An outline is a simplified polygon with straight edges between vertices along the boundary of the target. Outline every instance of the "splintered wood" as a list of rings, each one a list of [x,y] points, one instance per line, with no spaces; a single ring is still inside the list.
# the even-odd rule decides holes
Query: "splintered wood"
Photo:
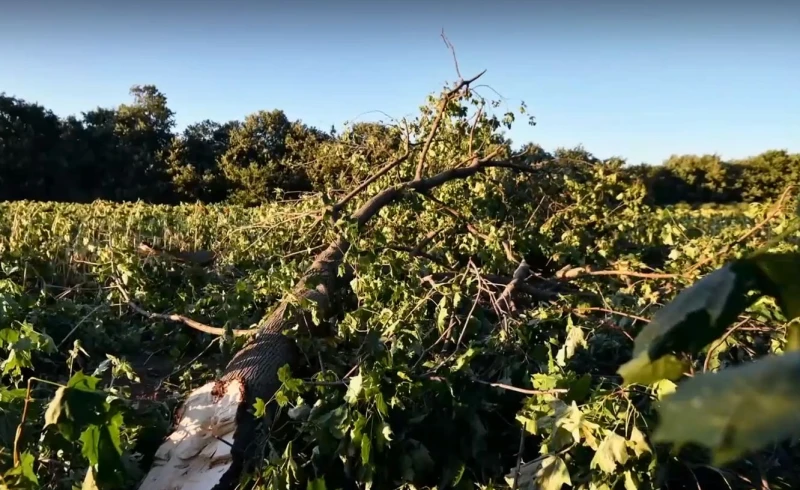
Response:
[[[236,426],[236,414],[239,406],[244,400],[244,385],[237,381],[231,381],[224,385],[221,394],[215,393],[215,383],[209,383],[193,391],[184,404],[179,422],[172,433],[156,452],[153,465],[138,490],[211,490],[229,468],[232,462],[231,447]]]

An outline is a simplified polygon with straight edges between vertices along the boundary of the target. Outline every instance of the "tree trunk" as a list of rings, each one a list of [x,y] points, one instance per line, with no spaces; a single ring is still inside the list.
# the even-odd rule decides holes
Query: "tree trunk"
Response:
[[[274,414],[274,405],[269,403],[281,385],[278,376],[279,369],[286,364],[293,368],[299,356],[296,344],[282,332],[295,326],[306,327],[313,334],[315,330],[310,311],[292,305],[288,299],[283,299],[276,309],[260,324],[259,331],[229,362],[222,377],[193,391],[186,400],[178,416],[179,421],[173,432],[156,452],[153,465],[139,487],[140,490],[223,490],[235,487],[247,462],[254,455],[257,444],[256,437],[259,427],[264,421],[255,418],[253,405],[258,397],[268,404],[268,421]],[[338,267],[350,243],[339,238],[319,255],[293,290],[293,296],[316,303],[323,316],[328,310]]]

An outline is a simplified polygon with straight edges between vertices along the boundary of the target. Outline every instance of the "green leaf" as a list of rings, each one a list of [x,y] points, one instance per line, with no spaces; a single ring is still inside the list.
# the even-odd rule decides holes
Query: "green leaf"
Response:
[[[371,448],[372,444],[370,438],[365,436],[361,440],[361,459],[362,465],[366,466],[370,464]]]
[[[653,436],[654,442],[671,442],[679,446],[689,443],[695,443],[708,447],[713,452],[715,464],[720,465],[734,460],[746,453],[786,439],[800,436],[800,411],[796,410],[800,402],[800,352],[791,352],[783,355],[767,357],[756,361],[717,372],[700,374],[684,382],[677,391],[663,399],[660,410],[660,423]]]
[[[266,413],[266,402],[262,399],[257,397],[253,405],[254,409],[254,416],[257,418],[265,417],[264,416]]]
[[[517,479],[517,488],[524,489],[547,490],[561,490],[563,486],[572,484],[568,468],[562,458],[554,455],[548,454],[521,466]],[[505,477],[506,483],[513,487],[515,479],[516,470]]]
[[[636,384],[648,385],[661,380],[673,380],[678,378],[687,371],[690,365],[688,361],[679,359],[672,355],[665,355],[655,361],[651,360],[648,353],[644,352],[637,357],[625,363],[618,369],[618,373],[622,376],[624,381],[623,385]]]
[[[628,461],[627,444],[627,440],[614,432],[609,431],[606,436],[600,444],[590,464],[591,469],[598,468],[607,473],[611,474],[615,472],[617,464],[623,465]]]
[[[110,485],[119,482],[124,470],[121,460],[122,451],[120,439],[120,428],[122,424],[122,414],[116,414],[109,418],[108,423],[101,425],[93,425],[87,428],[81,435],[80,439],[82,443],[82,454],[97,471],[93,477],[99,482]]]
[[[631,435],[627,443],[628,447],[632,449],[637,458],[641,456],[646,453],[652,453],[650,446],[647,442],[644,435],[636,426],[632,427]]]
[[[663,378],[676,379],[684,372],[676,356],[656,365],[662,357],[678,353],[695,353],[720,336],[736,317],[755,300],[746,294],[761,283],[760,274],[753,263],[743,260],[730,263],[705,276],[690,287],[680,292],[675,299],[659,310],[653,318],[635,338],[633,358],[618,370],[626,385],[635,382],[646,384]]]
[[[443,296],[438,304],[438,308],[437,325],[439,332],[443,332],[447,326],[447,321],[449,317],[450,312],[447,306],[448,302],[448,296]]]
[[[344,397],[347,402],[352,405],[356,404],[358,402],[359,396],[362,391],[363,385],[363,379],[361,375],[359,375],[350,377],[347,390]]]
[[[35,488],[39,488],[39,482],[34,470],[34,464],[36,460],[34,455],[26,451],[20,454],[20,464],[5,472],[5,477],[14,476],[20,476],[29,483],[33,484]]]
[[[755,264],[763,272],[764,280],[761,285],[763,292],[776,298],[784,314],[791,320],[800,316],[800,253],[764,253],[745,259]]]

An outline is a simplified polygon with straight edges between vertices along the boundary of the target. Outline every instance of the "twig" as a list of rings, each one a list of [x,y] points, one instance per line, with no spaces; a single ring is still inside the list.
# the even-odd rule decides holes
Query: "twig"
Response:
[[[515,290],[523,292],[541,300],[552,299],[558,296],[558,293],[536,288],[525,283],[521,282],[515,286]],[[434,286],[440,281],[454,277],[457,273],[453,272],[436,272],[423,277],[420,281]],[[481,274],[480,278],[489,283],[496,285],[506,285],[513,281],[513,278],[491,274]],[[571,294],[581,295],[583,293],[577,292],[568,292]]]
[[[32,401],[31,395],[32,387],[32,383],[35,381],[47,384],[61,388],[64,385],[32,376],[28,380],[27,384],[26,395],[20,422],[16,430],[13,446],[13,462],[15,468],[20,465],[19,446],[23,433],[24,424],[26,420],[30,401]]]
[[[404,162],[410,156],[410,149],[407,148],[405,153],[401,156],[394,160],[389,162],[375,173],[360,184],[332,207],[331,210],[334,217],[341,211],[348,202],[354,198],[376,180],[390,171],[397,166]]]
[[[26,393],[21,420],[16,430],[13,449],[13,461],[14,467],[18,467],[20,463],[19,446],[23,433],[23,427],[27,417],[29,403],[31,400],[31,393],[33,377],[28,380]]]
[[[714,352],[727,341],[728,338],[740,327],[749,321],[749,319],[744,319],[746,320],[742,320],[733,326],[715,343],[710,346],[705,359],[703,367],[703,372],[708,371],[710,365],[710,361]]]
[[[164,382],[171,377],[187,368],[205,354],[216,342],[220,341],[221,337],[217,337],[212,340],[203,350],[189,361],[180,366],[174,370],[169,374],[160,380],[156,387],[153,389],[153,393],[157,392],[161,387]]]
[[[561,389],[561,388],[541,390],[529,389],[521,388],[502,383],[484,381],[470,376],[470,381],[480,384],[518,393],[529,395],[555,395],[569,392],[569,389]],[[347,386],[349,380],[343,379],[339,381],[319,381],[303,380],[303,383],[310,386]],[[417,379],[426,379],[436,381],[446,381],[445,379],[430,372],[419,376],[413,376]]]
[[[426,252],[419,250],[415,247],[415,248],[397,245],[390,245],[383,248],[396,251],[409,253],[411,255],[425,258],[432,262],[436,263],[448,269],[452,267],[442,259]]]
[[[459,221],[466,227],[467,231],[477,237],[482,239],[487,242],[491,242],[492,238],[481,232],[459,212],[429,193],[423,193],[422,195],[426,198],[434,202],[440,206],[442,210],[458,221]],[[501,244],[508,260],[512,262],[519,262],[519,260],[512,251],[510,245],[507,241],[503,240]]]
[[[582,310],[603,312],[629,318],[647,323],[648,323],[652,320],[639,316],[618,311],[610,309],[598,307],[587,307],[585,308],[581,308]]]
[[[483,70],[482,72],[468,80],[461,79],[454,88],[447,92],[442,99],[438,112],[434,120],[430,131],[420,154],[415,174],[414,181],[421,181],[423,178],[423,173],[428,152],[437,133],[448,105],[458,93],[464,88],[468,86],[483,75],[487,70]]]
[[[474,132],[481,117],[484,109],[485,104],[481,104],[476,114],[475,119],[472,126],[470,130],[468,148],[468,153],[471,155],[473,151],[473,142]]]
[[[73,333],[96,311],[102,306],[102,304],[95,307],[80,320],[68,333],[59,343],[56,348],[60,348]]]
[[[498,299],[498,303],[505,301],[508,301],[508,298],[518,286],[520,284],[525,280],[530,272],[530,268],[524,259],[523,259],[515,271],[512,279],[506,286]]]
[[[525,428],[524,423],[521,428],[520,435],[520,441],[519,445],[517,458],[516,467],[512,489],[515,490],[518,488],[518,483],[522,462],[523,451],[524,449]]]
[[[438,234],[442,232],[445,228],[444,227],[427,233],[425,237],[414,247],[414,251],[413,253],[417,254],[429,244]]]
[[[116,278],[113,278],[116,286],[120,292],[128,306],[137,313],[149,319],[157,319],[170,321],[183,324],[199,331],[212,335],[223,336],[227,332],[222,328],[209,326],[187,317],[177,314],[163,314],[148,311],[142,308],[132,301],[129,295]],[[241,330],[235,329],[231,331],[233,336],[251,336],[258,333],[258,329]]]
[[[556,273],[556,277],[560,279],[567,280],[583,276],[625,276],[652,279],[673,279],[681,277],[681,274],[661,273],[647,273],[623,270],[606,270],[594,271],[587,267],[568,267]]]
[[[445,34],[444,29],[441,30],[441,36],[445,44],[451,52],[455,66],[456,72],[460,80],[463,78],[460,72],[457,58],[454,47],[448,39]]]
[[[523,394],[532,395],[552,395],[566,393],[570,390],[567,389],[558,389],[536,390],[520,388],[502,383],[488,382],[474,378],[473,381],[482,384]]]

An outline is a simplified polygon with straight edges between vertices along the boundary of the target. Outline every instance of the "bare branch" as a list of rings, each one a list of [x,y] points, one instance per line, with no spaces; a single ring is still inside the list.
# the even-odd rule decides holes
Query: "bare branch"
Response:
[[[683,276],[679,274],[663,273],[647,273],[623,270],[606,270],[596,271],[592,270],[588,267],[575,267],[567,266],[556,273],[556,277],[564,280],[568,280],[583,276],[625,276],[652,279],[674,279]]]
[[[430,130],[419,157],[414,180],[418,181],[422,180],[425,163],[428,152],[437,133],[449,103],[456,97],[460,91],[482,76],[487,71],[485,70],[468,80],[461,79],[459,83],[452,89],[442,98],[438,112]]]
[[[516,291],[522,292],[538,299],[544,300],[556,298],[558,293],[550,291],[539,289],[520,281],[515,284],[514,289]],[[451,279],[458,274],[454,272],[438,272],[427,275],[421,278],[421,282],[429,284],[433,286],[445,280]],[[496,285],[507,286],[515,280],[509,277],[492,274],[481,274],[480,278],[491,284]]]
[[[580,310],[602,312],[625,317],[635,320],[644,322],[648,324],[651,320],[647,318],[635,315],[614,310],[606,308],[596,307],[585,307]]]
[[[180,323],[202,332],[213,335],[221,336],[225,335],[225,329],[204,324],[179,314],[162,314],[148,311],[142,308],[132,301],[128,293],[122,286],[118,280],[114,278],[115,285],[120,292],[128,306],[137,313],[149,319],[158,319]],[[233,336],[251,336],[259,333],[256,328],[251,330],[232,330]]]
[[[458,62],[454,47],[446,36],[443,28],[442,27],[441,36],[447,48],[451,51],[455,67],[456,72],[459,78],[459,80],[463,79],[460,71]]]
[[[386,164],[374,174],[360,184],[332,207],[332,213],[335,216],[341,211],[348,202],[354,198],[376,180],[407,160],[410,154],[410,148],[407,148],[404,154],[396,159],[391,161]]]
[[[559,389],[537,390],[520,388],[502,383],[489,382],[473,378],[474,382],[519,393],[530,395],[553,395],[563,393],[567,393],[569,389]]]
[[[414,253],[418,253],[430,243],[436,236],[442,232],[446,228],[440,228],[427,233],[426,236],[414,247]]]
[[[507,301],[510,296],[519,285],[526,279],[530,272],[530,268],[524,259],[523,259],[514,273],[511,281],[508,283],[498,299],[498,303],[505,301]]]
[[[485,104],[481,104],[478,111],[475,116],[475,119],[472,126],[470,130],[469,137],[468,151],[470,155],[472,155],[473,149],[473,144],[474,132],[479,122],[483,112]]]

